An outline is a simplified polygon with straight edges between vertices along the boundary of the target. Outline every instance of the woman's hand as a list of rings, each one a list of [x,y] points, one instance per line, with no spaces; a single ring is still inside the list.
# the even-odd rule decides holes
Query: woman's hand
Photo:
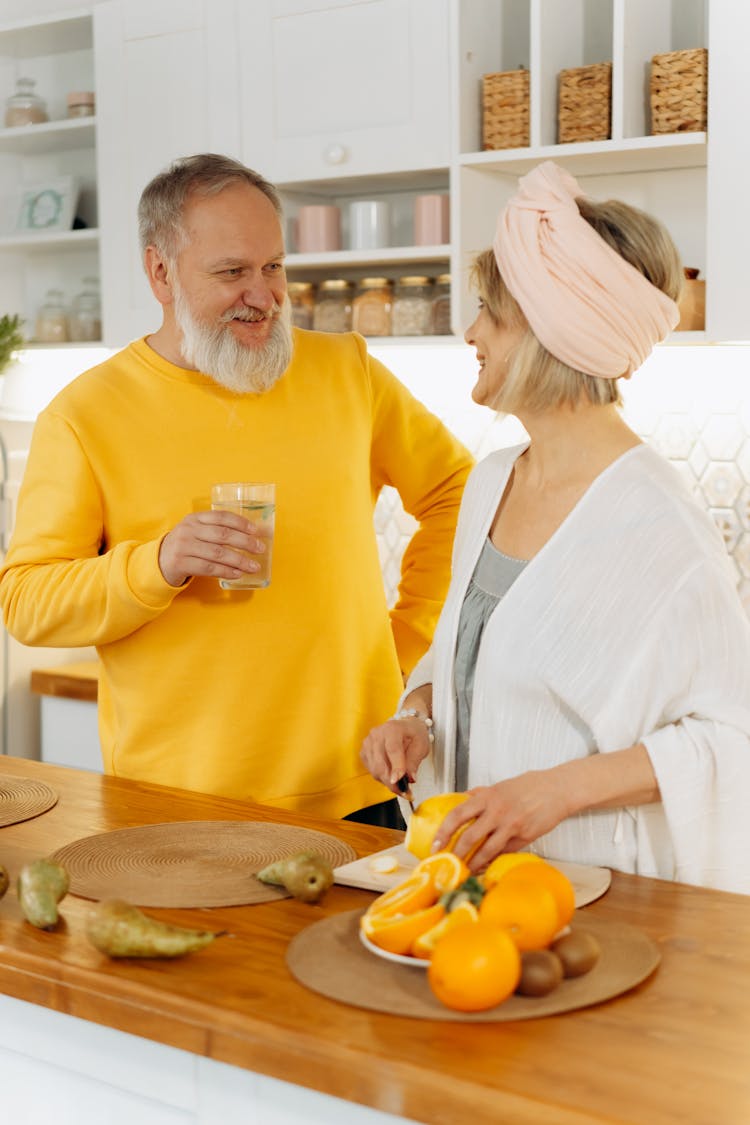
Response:
[[[454,833],[464,825],[468,826],[455,845],[455,852],[464,858],[477,848],[468,864],[474,872],[481,870],[501,852],[519,850],[550,831],[567,818],[587,809],[618,808],[660,801],[659,785],[647,749],[641,742],[622,750],[591,754],[585,757],[568,761],[546,770],[531,771],[487,787],[478,787],[469,791],[469,796],[446,817],[436,833],[433,851],[446,847]]]
[[[570,814],[569,803],[564,777],[557,768],[542,771],[532,771],[487,787],[478,787],[469,791],[469,797],[448,814],[438,829],[433,846],[434,851],[446,847],[454,833],[464,825],[468,825],[452,850],[464,858],[477,848],[468,863],[473,872],[480,871],[501,852],[518,851],[554,828]]]
[[[396,783],[405,775],[412,784],[416,779],[418,767],[431,750],[430,731],[424,720],[415,716],[399,719],[390,719],[385,723],[372,729],[363,742],[360,753],[361,760],[375,779],[381,782],[395,794],[401,794]]]

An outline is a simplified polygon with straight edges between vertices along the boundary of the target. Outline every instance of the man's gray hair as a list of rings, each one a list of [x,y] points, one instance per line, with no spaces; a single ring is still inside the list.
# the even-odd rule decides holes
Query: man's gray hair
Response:
[[[258,189],[269,199],[281,219],[282,213],[281,202],[275,187],[260,175],[232,158],[216,154],[199,154],[176,160],[147,184],[140,198],[138,209],[139,239],[142,254],[149,245],[153,245],[166,260],[174,262],[185,244],[183,213],[188,198],[193,195],[211,196],[236,183],[245,183]]]

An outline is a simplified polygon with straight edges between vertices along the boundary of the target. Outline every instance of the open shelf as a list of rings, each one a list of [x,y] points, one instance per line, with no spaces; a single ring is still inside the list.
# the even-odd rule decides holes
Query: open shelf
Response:
[[[31,125],[0,129],[0,153],[5,153],[25,155],[71,151],[82,148],[93,147],[95,143],[95,117],[65,119]]]
[[[485,151],[461,154],[459,161],[462,166],[479,168],[521,176],[544,160],[561,161],[573,175],[590,175],[616,173],[635,173],[699,167],[705,167],[707,162],[707,140],[705,132],[694,132],[567,144],[559,144],[536,147]]]

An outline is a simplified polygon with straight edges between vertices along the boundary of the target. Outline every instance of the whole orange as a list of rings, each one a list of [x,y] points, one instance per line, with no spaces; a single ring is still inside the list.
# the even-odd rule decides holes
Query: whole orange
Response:
[[[507,931],[517,946],[522,951],[542,949],[548,946],[559,929],[557,904],[551,891],[544,886],[512,880],[510,874],[501,880],[484,895],[479,908],[480,920],[498,926]]]
[[[477,922],[468,921],[449,930],[437,943],[428,966],[428,980],[435,997],[448,1007],[467,1012],[484,1010],[498,1005],[513,993],[520,979],[521,959],[518,949],[507,932],[481,920]]]
[[[482,875],[482,880],[487,890],[502,878],[518,866],[531,862],[544,862],[540,857],[532,853],[524,852],[502,853],[492,860]]]
[[[566,875],[552,864],[543,861],[532,865],[524,864],[509,871],[500,881],[505,888],[514,887],[542,886],[549,890],[555,900],[558,913],[558,931],[568,925],[572,918],[575,910],[575,891],[573,885]]]

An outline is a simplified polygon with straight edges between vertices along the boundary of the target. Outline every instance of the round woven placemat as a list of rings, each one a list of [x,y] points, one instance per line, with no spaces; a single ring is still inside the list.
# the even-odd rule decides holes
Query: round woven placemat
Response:
[[[67,869],[72,893],[89,899],[120,897],[138,906],[194,908],[253,904],[289,897],[285,889],[262,884],[254,874],[272,862],[312,849],[335,866],[355,857],[354,849],[331,835],[308,829],[273,823],[233,821],[183,821],[128,828],[82,838],[59,849],[52,857]]]
[[[660,953],[651,939],[633,927],[586,915],[585,922],[575,922],[575,929],[592,933],[600,942],[601,954],[598,964],[587,975],[565,980],[549,995],[536,998],[513,995],[502,1004],[485,1012],[463,1013],[444,1007],[431,993],[425,969],[394,964],[368,952],[359,939],[360,910],[329,917],[304,929],[289,944],[286,958],[289,969],[297,980],[308,988],[329,998],[358,1007],[390,1014],[424,1019],[475,1022],[490,1022],[520,1020],[562,1013],[605,1001],[636,986],[653,972],[660,960]]]
[[[37,816],[47,811],[58,802],[58,794],[45,783],[28,778],[3,777],[0,781],[0,827],[17,823]]]

